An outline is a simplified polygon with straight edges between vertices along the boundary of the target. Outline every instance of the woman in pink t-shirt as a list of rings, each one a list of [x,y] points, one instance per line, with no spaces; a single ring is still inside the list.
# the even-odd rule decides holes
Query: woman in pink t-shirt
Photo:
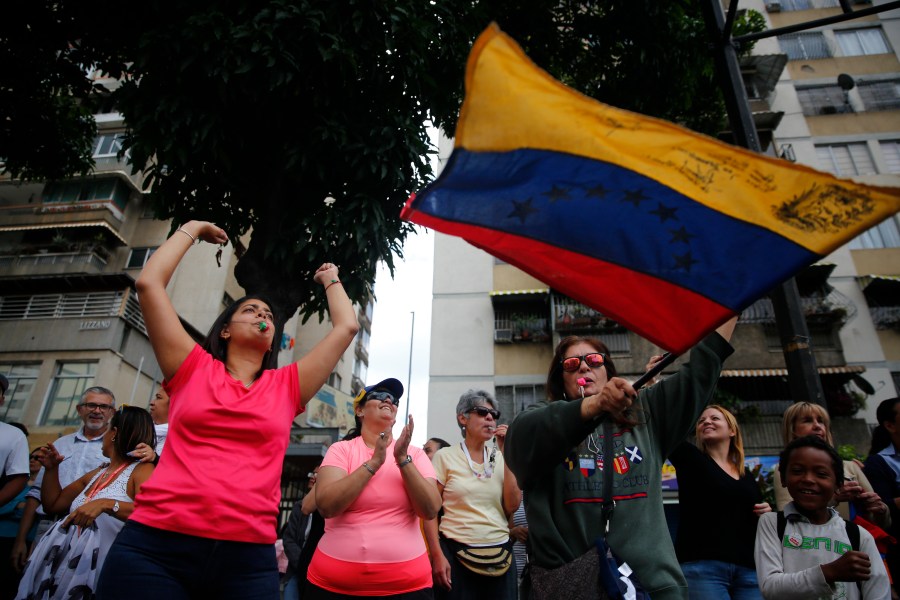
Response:
[[[319,511],[326,518],[325,533],[319,542],[307,573],[307,583],[302,595],[305,600],[335,599],[350,596],[375,596],[419,600],[432,599],[432,581],[430,564],[419,525],[419,518],[434,519],[441,505],[433,468],[426,454],[420,449],[409,445],[413,429],[412,416],[396,441],[391,434],[404,386],[397,380],[391,378],[362,389],[354,401],[356,427],[340,442],[333,444],[326,453],[317,477],[316,498]]]
[[[100,577],[98,596],[107,599],[207,598],[278,599],[279,576],[274,552],[282,465],[292,422],[323,384],[359,330],[356,315],[340,283],[336,266],[327,262],[316,271],[313,279],[325,287],[333,329],[299,362],[277,369],[274,315],[266,298],[253,295],[237,300],[216,319],[202,347],[186,332],[165,290],[182,257],[197,240],[223,244],[229,241],[224,231],[210,222],[189,221],[176,231],[149,259],[136,285],[147,331],[170,398],[169,427],[166,446],[153,477],[143,485],[132,515],[113,545]]]

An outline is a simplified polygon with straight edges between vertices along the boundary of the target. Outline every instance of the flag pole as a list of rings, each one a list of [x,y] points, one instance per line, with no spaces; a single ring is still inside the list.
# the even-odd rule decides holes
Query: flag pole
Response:
[[[649,382],[665,368],[676,360],[681,355],[667,352],[662,355],[663,356],[651,369],[647,371],[632,384],[632,387],[637,391]]]

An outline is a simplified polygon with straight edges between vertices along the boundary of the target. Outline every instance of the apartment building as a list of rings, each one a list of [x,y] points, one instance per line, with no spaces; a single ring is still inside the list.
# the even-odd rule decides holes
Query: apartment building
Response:
[[[435,234],[428,435],[459,440],[454,410],[460,394],[468,388],[485,388],[497,395],[506,423],[532,403],[545,397],[546,372],[556,342],[567,334],[597,335],[609,346],[619,373],[636,378],[657,348],[599,313],[572,301],[541,282],[456,238]],[[761,41],[741,63],[751,109],[766,153],[871,184],[900,186],[900,22],[896,11]],[[796,277],[823,388],[835,421],[835,440],[866,453],[875,409],[881,400],[896,396],[900,387],[900,232],[896,216],[865,233]],[[716,400],[731,405],[743,416],[748,455],[770,456],[781,448],[780,421],[783,410],[792,400],[771,300],[763,298],[744,311],[733,341],[737,351],[727,362]],[[771,29],[839,14],[838,0],[791,0],[772,4],[751,0],[740,3],[741,9],[754,9],[767,16]],[[442,157],[449,156],[449,142],[443,143]],[[719,137],[730,140],[729,131]]]
[[[94,146],[95,169],[90,175],[64,181],[24,183],[0,175],[0,372],[11,382],[0,416],[3,421],[24,423],[32,433],[30,443],[33,448],[81,426],[75,408],[84,389],[98,384],[113,390],[119,403],[146,407],[161,379],[135,293],[135,281],[152,253],[168,238],[170,222],[155,220],[140,175],[131,175],[131,167],[120,153],[125,124],[118,113],[95,115],[99,130]],[[365,379],[373,304],[370,297],[365,306],[357,307],[361,333],[342,358],[327,383],[308,406],[309,411],[297,417],[285,463],[282,507],[288,511],[305,486],[306,473],[323,457],[326,447],[353,426],[351,400]],[[167,288],[182,324],[200,342],[219,313],[235,299],[245,295],[233,275],[237,259],[233,244],[223,247],[220,267],[213,244],[192,245]],[[296,361],[324,336],[331,324],[313,319],[303,326],[295,315],[285,324],[278,364]]]

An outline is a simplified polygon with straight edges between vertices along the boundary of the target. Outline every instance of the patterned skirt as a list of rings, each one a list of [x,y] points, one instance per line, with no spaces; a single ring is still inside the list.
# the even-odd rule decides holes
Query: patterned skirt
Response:
[[[100,549],[100,535],[95,524],[86,528],[74,526],[62,527],[63,519],[53,524],[39,542],[28,562],[21,580],[16,600],[54,600],[58,599],[81,600],[91,600],[95,598],[96,582],[102,565],[98,564]]]

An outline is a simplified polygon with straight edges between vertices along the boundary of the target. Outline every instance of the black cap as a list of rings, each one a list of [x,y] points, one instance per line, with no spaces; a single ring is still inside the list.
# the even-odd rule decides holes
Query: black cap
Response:
[[[384,389],[388,391],[393,395],[395,400],[399,401],[404,391],[402,383],[398,380],[394,378],[389,378],[373,385],[367,386],[360,391],[354,400],[354,408],[358,405],[361,400],[370,392],[377,389]]]

